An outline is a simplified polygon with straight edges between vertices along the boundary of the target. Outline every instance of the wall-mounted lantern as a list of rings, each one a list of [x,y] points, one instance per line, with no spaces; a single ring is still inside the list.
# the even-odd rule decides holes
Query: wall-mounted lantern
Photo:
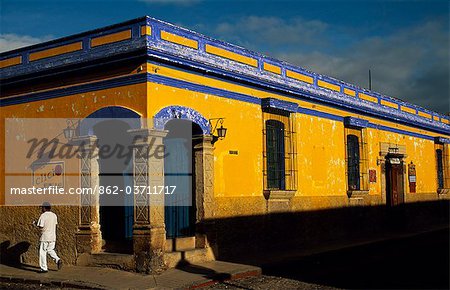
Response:
[[[76,126],[77,128],[78,121],[70,120],[71,119],[67,120],[67,126],[64,130],[63,128],[64,137],[69,141],[71,141],[77,135]]]
[[[228,128],[223,127],[224,118],[212,118],[214,119],[210,119],[209,121],[211,128],[211,134],[213,137],[212,143],[214,144],[216,141],[224,139],[226,137],[227,129]],[[220,125],[220,126],[218,129],[217,127]],[[214,125],[212,124],[215,123]]]

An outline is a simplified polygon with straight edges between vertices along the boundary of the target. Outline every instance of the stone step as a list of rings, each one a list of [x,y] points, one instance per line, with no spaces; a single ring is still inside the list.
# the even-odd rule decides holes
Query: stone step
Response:
[[[91,254],[85,253],[81,254],[77,259],[76,265],[80,266],[84,266],[101,267],[117,269],[130,271],[135,269],[135,260],[134,255],[115,253],[102,252],[100,253]]]
[[[166,239],[166,243],[165,250],[166,252],[183,251],[194,250],[195,248],[195,237],[179,237],[181,238]]]
[[[187,263],[185,262],[192,263],[198,263],[210,261],[216,260],[215,259],[212,249],[208,247],[208,248],[195,249],[186,251],[180,251],[168,252],[164,254],[165,263],[169,268],[173,268],[180,264]]]

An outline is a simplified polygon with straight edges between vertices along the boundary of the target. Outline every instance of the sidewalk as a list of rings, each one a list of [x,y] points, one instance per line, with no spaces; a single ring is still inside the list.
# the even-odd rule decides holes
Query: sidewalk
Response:
[[[4,265],[0,265],[0,280],[6,281],[34,283],[51,284],[63,287],[105,289],[135,289],[194,288],[211,285],[218,281],[227,280],[259,275],[261,274],[261,269],[254,266],[215,261],[198,264],[191,264],[179,269],[170,269],[159,275],[145,275],[106,268],[73,266],[65,266],[61,271],[50,271],[45,274],[41,274],[37,273],[37,268],[29,266],[18,268]]]
[[[214,285],[216,281],[232,280],[252,276],[257,276],[261,274],[261,268],[253,266],[219,261],[214,261],[197,264],[191,264],[178,269],[170,269],[159,275],[145,275],[106,268],[74,266],[65,265],[61,271],[50,271],[45,274],[37,273],[38,268],[30,266],[25,266],[21,269],[0,264],[0,281],[24,282],[50,284],[63,287],[98,289],[140,289],[195,288]],[[448,229],[449,225],[440,225],[426,229],[419,229],[414,232],[403,232],[391,233],[372,239],[363,238],[359,241],[348,242],[344,244],[317,248],[313,250],[309,249],[268,253],[255,257],[246,259],[247,263],[258,265],[276,264],[281,262],[288,263],[299,258],[320,253],[327,253],[359,246],[368,245],[384,241],[390,241],[444,229]]]

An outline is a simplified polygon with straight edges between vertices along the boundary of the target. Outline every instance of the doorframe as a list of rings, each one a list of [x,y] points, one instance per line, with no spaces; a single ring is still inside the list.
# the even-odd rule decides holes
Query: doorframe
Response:
[[[399,158],[402,171],[402,184],[401,188],[402,192],[402,200],[400,204],[405,203],[406,197],[406,184],[405,179],[406,165],[405,161],[406,155],[398,153],[387,153],[383,156],[383,160],[381,163],[381,177],[382,197],[382,201],[386,206],[390,205],[390,200],[389,202],[388,197],[390,198],[388,191],[388,166],[390,166],[389,159],[394,158]]]

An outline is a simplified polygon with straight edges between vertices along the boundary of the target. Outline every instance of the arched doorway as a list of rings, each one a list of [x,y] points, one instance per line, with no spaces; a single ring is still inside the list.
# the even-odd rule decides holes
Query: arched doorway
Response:
[[[133,194],[126,194],[126,187],[133,188],[132,140],[132,136],[127,131],[131,129],[140,128],[140,116],[133,111],[120,107],[107,107],[94,112],[81,122],[80,127],[80,134],[94,136],[97,138],[98,153],[99,181],[99,221],[102,240],[102,250],[107,252],[126,253],[132,253],[132,232],[134,209],[133,198]]]
[[[207,248],[210,244],[206,235],[212,236],[213,227],[206,224],[206,220],[213,217],[215,209],[214,196],[214,157],[210,123],[202,114],[192,108],[176,105],[163,107],[153,118],[155,130],[169,130],[168,134],[165,139],[166,150],[171,148],[182,148],[171,157],[166,157],[164,162],[165,182],[166,186],[177,181],[185,188],[184,194],[171,198],[175,200],[165,200],[164,214],[166,238],[166,252],[179,251],[184,251],[195,248]],[[172,168],[170,162],[176,163],[176,159],[191,160],[180,164],[178,169]],[[175,204],[185,206],[189,204],[190,208],[171,207]],[[187,173],[189,183],[180,178]]]
[[[176,186],[174,194],[165,196],[165,215],[166,237],[172,239],[183,237],[195,236],[195,225],[197,217],[196,206],[196,168],[195,163],[194,148],[201,139],[203,132],[199,125],[189,120],[181,119],[172,119],[166,123],[164,129],[169,132],[164,140],[166,156],[164,162],[165,186]]]

